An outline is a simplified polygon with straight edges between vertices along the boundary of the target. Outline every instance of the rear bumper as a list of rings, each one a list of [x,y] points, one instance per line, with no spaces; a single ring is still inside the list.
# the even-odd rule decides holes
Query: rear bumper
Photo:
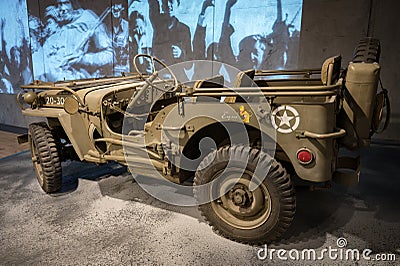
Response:
[[[337,163],[335,172],[333,173],[332,180],[336,183],[340,184],[341,185],[350,186],[357,185],[359,182],[360,166],[360,158],[359,156],[354,158],[350,157],[339,157]]]

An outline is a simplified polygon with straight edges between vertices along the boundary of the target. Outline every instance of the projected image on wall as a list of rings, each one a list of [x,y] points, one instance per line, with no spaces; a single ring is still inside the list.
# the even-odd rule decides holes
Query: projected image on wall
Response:
[[[112,74],[112,69],[114,61],[114,51],[112,45],[112,40],[105,24],[106,19],[110,20],[111,8],[108,3],[101,4],[98,0],[94,6],[93,1],[51,0],[37,1],[29,0],[28,3],[30,26],[35,24],[36,28],[31,27],[33,41],[37,47],[36,51],[32,51],[34,75],[36,79],[46,80],[48,81],[78,79],[103,76]],[[87,2],[92,3],[91,8],[87,8]]]
[[[215,60],[243,69],[296,69],[301,24],[302,0],[118,0],[104,1],[96,0],[20,0],[0,2],[1,33],[0,92],[7,93],[16,93],[20,85],[29,83],[34,79],[46,81],[68,80],[109,76],[116,76],[135,71],[133,64],[133,56],[140,53],[154,55],[168,65],[191,60]],[[151,72],[150,64],[142,57],[137,64],[142,72]]]
[[[30,55],[26,5],[25,1],[2,1],[0,4],[0,38],[1,42],[0,53],[0,93],[17,93],[21,85],[31,82],[32,80],[31,62]]]
[[[131,21],[132,52],[150,53],[164,61],[168,65],[192,59],[204,59],[221,61],[243,69],[284,69],[297,67],[297,59],[301,22],[302,0],[257,0],[253,1],[241,0],[197,0],[193,1],[177,0],[136,0],[129,3],[130,23]]]
[[[113,72],[115,76],[119,76],[125,73],[130,71],[129,60],[129,42],[130,36],[129,27],[129,23],[127,15],[128,8],[128,4],[126,0],[113,0],[112,3],[111,13],[112,15],[111,23],[108,28],[110,34],[112,39],[112,45],[114,52],[115,56],[113,68]]]

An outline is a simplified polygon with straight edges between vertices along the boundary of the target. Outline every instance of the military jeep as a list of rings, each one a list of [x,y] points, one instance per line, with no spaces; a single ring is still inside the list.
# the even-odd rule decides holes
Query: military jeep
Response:
[[[199,79],[187,84],[180,83],[172,70],[150,55],[137,55],[149,59],[153,66],[158,62],[166,71],[167,75],[162,76],[156,71],[148,76],[139,71],[118,77],[52,82],[36,81],[21,88],[25,91],[16,97],[24,115],[47,118],[47,122],[29,124],[28,140],[30,144],[33,164],[41,188],[48,194],[60,191],[62,184],[62,171],[61,162],[65,160],[78,160],[100,164],[114,161],[127,166],[135,177],[145,175],[148,168],[156,169],[159,178],[188,186],[193,185],[194,195],[203,216],[215,230],[225,237],[241,242],[252,244],[268,243],[278,239],[290,225],[294,217],[296,206],[294,185],[301,184],[316,188],[329,186],[331,181],[348,185],[357,184],[359,176],[359,158],[339,157],[339,150],[343,148],[353,150],[368,146],[372,135],[386,127],[389,119],[382,125],[384,110],[389,104],[386,89],[378,93],[380,67],[379,63],[380,47],[378,40],[367,38],[360,41],[353,58],[346,68],[342,69],[340,55],[326,59],[321,69],[283,70],[251,70],[238,72],[231,87],[222,86],[224,77],[220,76]],[[236,133],[246,133],[246,141],[240,137],[233,140],[229,127]],[[180,161],[184,158],[191,162],[190,167],[181,167]],[[201,145],[204,139],[211,140],[212,145]],[[208,111],[209,116],[199,115]],[[224,174],[218,183],[214,182]]]

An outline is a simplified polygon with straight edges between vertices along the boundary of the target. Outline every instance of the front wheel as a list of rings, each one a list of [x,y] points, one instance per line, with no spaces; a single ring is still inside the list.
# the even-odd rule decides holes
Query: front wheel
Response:
[[[242,146],[233,146],[229,147],[223,147],[207,155],[200,164],[194,179],[194,190],[196,198],[199,202],[209,198],[210,202],[200,205],[199,209],[202,215],[217,232],[223,236],[239,242],[251,244],[259,244],[270,243],[282,235],[292,222],[295,212],[295,194],[290,178],[285,169],[274,159],[260,150]],[[250,181],[254,176],[263,180],[259,186],[251,192],[250,187]],[[221,176],[223,171],[223,177],[206,189],[198,186],[209,183]],[[255,176],[256,168],[266,169],[265,176]],[[213,201],[211,197],[215,194],[215,190],[224,194]],[[245,169],[236,168],[235,165],[241,165],[247,161]]]
[[[46,193],[54,193],[61,189],[62,183],[62,171],[60,159],[54,135],[48,127],[47,124],[42,122],[43,123],[34,123],[29,125],[29,138],[32,160],[39,184]]]

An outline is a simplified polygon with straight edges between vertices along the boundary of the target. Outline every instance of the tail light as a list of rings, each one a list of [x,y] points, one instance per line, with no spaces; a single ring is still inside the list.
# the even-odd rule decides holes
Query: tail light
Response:
[[[299,163],[304,164],[309,164],[314,160],[314,156],[312,152],[309,149],[303,148],[297,151],[297,158],[299,162]]]

